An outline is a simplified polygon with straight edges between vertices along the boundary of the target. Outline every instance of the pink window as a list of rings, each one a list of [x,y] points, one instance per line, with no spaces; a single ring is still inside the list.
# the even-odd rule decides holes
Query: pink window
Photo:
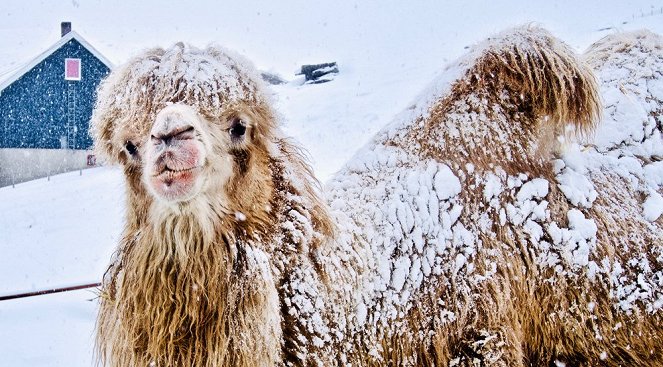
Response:
[[[81,80],[81,59],[65,58],[65,80]]]

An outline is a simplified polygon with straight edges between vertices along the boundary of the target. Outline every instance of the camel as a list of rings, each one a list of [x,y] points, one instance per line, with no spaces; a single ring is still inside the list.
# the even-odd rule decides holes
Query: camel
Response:
[[[653,184],[644,177],[623,177],[609,163],[581,166],[585,152],[577,142],[589,141],[601,114],[599,87],[587,61],[540,27],[524,27],[501,32],[478,45],[442,73],[417,100],[371,140],[324,188],[318,183],[300,148],[279,129],[279,118],[253,66],[242,57],[217,46],[201,49],[181,43],[146,51],[112,72],[100,87],[90,129],[99,155],[123,168],[126,180],[126,222],[121,240],[102,284],[96,332],[96,353],[102,366],[613,366],[649,366],[663,364],[661,309],[663,265],[661,220],[644,217],[642,185]]]

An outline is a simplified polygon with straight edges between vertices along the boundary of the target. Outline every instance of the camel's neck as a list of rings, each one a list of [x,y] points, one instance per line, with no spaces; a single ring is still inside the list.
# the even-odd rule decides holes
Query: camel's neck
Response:
[[[114,270],[115,289],[109,293],[114,295],[102,301],[99,324],[99,343],[103,355],[105,345],[124,346],[127,350],[122,353],[107,353],[117,358],[113,365],[148,365],[154,361],[157,365],[180,366],[188,365],[207,366],[252,366],[271,365],[277,360],[280,341],[278,303],[274,282],[269,272],[265,253],[249,241],[236,238],[233,233],[220,226],[209,228],[204,219],[184,212],[179,215],[164,215],[151,221],[139,234],[123,246],[120,264]]]

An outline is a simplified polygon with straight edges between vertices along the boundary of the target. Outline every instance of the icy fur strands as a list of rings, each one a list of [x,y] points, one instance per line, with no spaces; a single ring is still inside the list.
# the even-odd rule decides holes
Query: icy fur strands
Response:
[[[632,99],[647,107],[638,121],[647,138],[608,146],[580,146],[570,139],[577,135],[586,140],[594,127],[601,135],[605,125],[595,126],[600,107],[596,82],[590,69],[567,47],[539,28],[521,28],[500,34],[479,45],[440,76],[419,100],[365,146],[329,183],[324,203],[321,190],[299,148],[280,133],[275,115],[252,67],[221,48],[198,49],[184,45],[148,51],[113,72],[101,87],[91,129],[98,149],[109,160],[123,165],[127,183],[127,212],[124,234],[102,284],[96,338],[99,360],[106,366],[546,366],[649,366],[662,364],[663,232],[655,213],[661,190],[657,153],[661,144],[658,119],[661,74],[634,72],[630,87],[645,86],[649,94],[633,93]],[[607,48],[606,68],[623,58],[630,65],[660,61],[659,46],[630,53],[630,46]],[[617,100],[606,108],[608,119],[618,119],[623,100],[616,97],[617,89],[598,66],[604,95]],[[565,150],[553,153],[556,143],[563,143]]]
[[[545,120],[540,123],[555,125],[555,132],[559,135],[567,134],[566,124],[573,125],[575,133],[590,133],[598,121],[601,107],[595,78],[590,68],[580,61],[576,55],[564,44],[540,28],[526,28],[502,35],[497,35],[490,43],[476,62],[476,68],[467,71],[476,77],[471,81],[481,88],[488,88],[494,90],[503,90],[508,93],[512,103],[521,111],[526,112],[531,117],[538,117]],[[504,41],[512,42],[506,46]],[[536,129],[536,125],[527,127]]]

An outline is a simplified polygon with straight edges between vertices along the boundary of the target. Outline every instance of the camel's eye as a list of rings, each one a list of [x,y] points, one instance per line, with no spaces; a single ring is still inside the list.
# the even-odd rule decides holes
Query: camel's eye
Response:
[[[125,146],[125,148],[129,154],[133,157],[134,155],[135,157],[138,152],[138,148],[130,141],[126,141]]]
[[[237,140],[242,138],[245,134],[247,128],[245,122],[238,118],[236,118],[232,120],[231,128],[230,126],[229,130],[228,130],[230,135],[233,140]]]

